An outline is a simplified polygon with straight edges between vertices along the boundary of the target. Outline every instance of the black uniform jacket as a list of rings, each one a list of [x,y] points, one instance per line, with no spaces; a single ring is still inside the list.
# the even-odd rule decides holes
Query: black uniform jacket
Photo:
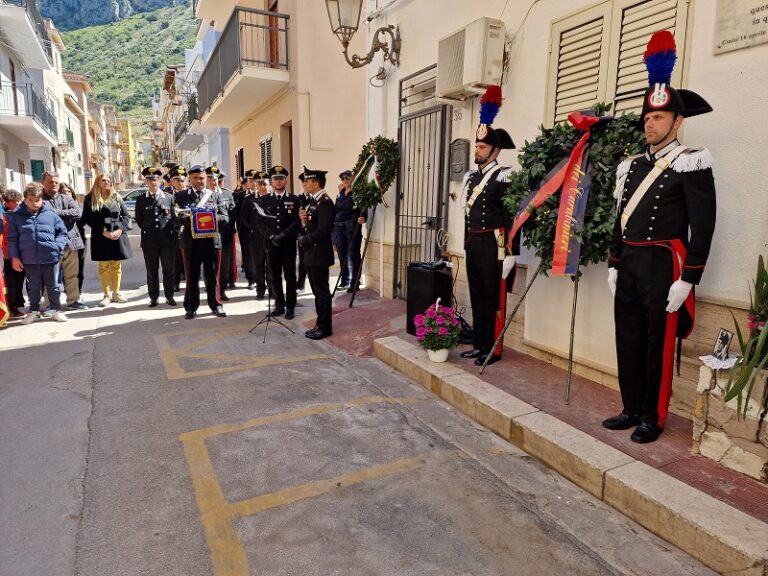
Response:
[[[170,194],[159,190],[153,195],[147,192],[139,196],[136,201],[135,212],[135,220],[141,231],[141,249],[156,246],[160,247],[175,240],[174,219],[174,197]]]
[[[465,212],[466,231],[476,231],[489,230],[509,227],[510,219],[503,205],[502,199],[508,185],[508,179],[511,169],[502,167],[487,183],[482,192],[478,195],[468,213]],[[471,197],[476,186],[480,184],[487,172],[499,165],[494,161],[487,166],[481,171],[474,171],[467,174],[465,184],[466,201]]]
[[[220,222],[220,226],[219,231],[222,236],[230,236],[234,235],[236,226],[236,201],[233,193],[230,189],[216,188],[219,195],[222,208],[228,217],[226,222]]]
[[[682,280],[694,284],[699,284],[708,257],[716,219],[716,199],[711,156],[707,150],[688,150],[680,155],[671,165],[659,175],[644,196],[629,219],[623,233],[621,227],[621,213],[657,160],[648,153],[623,161],[617,169],[617,180],[626,175],[623,188],[617,189],[621,196],[617,212],[617,218],[610,249],[609,266],[621,269],[622,251],[626,243],[646,244],[678,239],[687,247],[687,255],[683,265]],[[659,152],[662,156],[669,147]]]
[[[305,251],[304,261],[306,266],[332,266],[334,261],[334,256],[331,237],[334,224],[335,210],[334,203],[325,193],[319,201],[311,198],[307,208],[307,222],[305,230],[305,236],[302,241]]]
[[[207,238],[193,239],[191,233],[191,223],[189,214],[177,214],[176,221],[176,227],[178,231],[180,247],[183,249],[188,249],[192,248],[196,245],[203,245],[211,242],[217,250],[221,248],[221,238],[219,234],[212,238]],[[175,198],[175,202],[177,209],[186,210],[197,205],[206,191],[202,190],[198,193],[192,188],[188,188],[176,193]],[[219,193],[212,192],[203,206],[216,209],[217,217],[217,222],[220,230],[222,224],[228,224],[229,218],[223,205]]]
[[[296,237],[301,227],[301,223],[299,217],[299,210],[301,206],[299,200],[295,195],[285,192],[281,197],[276,194],[267,195],[264,205],[268,211],[275,219],[269,221],[269,225],[278,242],[284,239],[292,239]]]

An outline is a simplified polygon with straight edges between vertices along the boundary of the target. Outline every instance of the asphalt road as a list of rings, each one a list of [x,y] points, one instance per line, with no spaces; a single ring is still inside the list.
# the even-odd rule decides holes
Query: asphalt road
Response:
[[[130,302],[71,314],[68,323],[45,321],[0,329],[0,576],[25,576],[468,575],[709,575],[715,573],[663,542],[374,359],[348,356],[326,343],[305,340],[301,323],[313,314],[312,295],[301,295],[294,335],[277,325],[249,334],[266,307],[244,288],[232,292],[225,319],[214,318],[203,305],[195,321],[184,320],[182,306],[148,309],[140,250],[134,241],[135,257],[124,266],[124,291]],[[95,266],[88,262],[85,301],[94,305],[101,297]]]

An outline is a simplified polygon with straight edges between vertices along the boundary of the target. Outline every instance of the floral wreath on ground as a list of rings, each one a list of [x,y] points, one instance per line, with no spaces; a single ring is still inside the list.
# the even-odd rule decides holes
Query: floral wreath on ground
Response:
[[[440,306],[439,302],[432,305],[422,314],[417,314],[414,318],[414,324],[416,328],[416,338],[425,350],[433,350],[452,349],[456,347],[458,343],[460,328],[460,324],[454,309],[450,307]]]
[[[355,164],[352,188],[352,194],[356,207],[363,212],[382,203],[388,208],[383,196],[393,183],[398,170],[399,154],[397,142],[383,136],[377,136],[364,145]]]

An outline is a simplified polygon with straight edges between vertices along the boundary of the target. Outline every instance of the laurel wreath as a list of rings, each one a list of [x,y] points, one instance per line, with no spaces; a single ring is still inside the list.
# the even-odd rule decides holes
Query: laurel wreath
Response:
[[[356,206],[363,212],[382,203],[386,204],[383,197],[386,192],[391,186],[397,173],[399,160],[399,149],[396,141],[382,136],[378,136],[368,141],[362,148],[353,171],[356,175],[367,166],[370,156],[374,155],[376,162],[376,178],[370,181],[366,178],[359,178],[353,183],[352,194]]]
[[[592,131],[592,145],[589,152],[591,161],[592,183],[587,204],[583,228],[572,231],[581,244],[580,266],[602,262],[607,258],[616,218],[616,201],[613,197],[616,167],[623,158],[639,153],[644,149],[645,139],[642,131],[637,130],[638,114],[630,113],[616,118],[603,129]],[[532,142],[525,144],[518,159],[522,168],[510,176],[510,183],[504,197],[504,203],[508,211],[514,216],[520,203],[539,183],[546,174],[564,158],[570,155],[572,149],[583,133],[566,121],[551,128],[541,128],[541,134]],[[523,228],[524,245],[533,249],[542,262],[545,270],[551,270],[560,195],[555,193],[539,207],[534,210]],[[600,114],[610,109],[610,105],[598,104],[593,108]]]

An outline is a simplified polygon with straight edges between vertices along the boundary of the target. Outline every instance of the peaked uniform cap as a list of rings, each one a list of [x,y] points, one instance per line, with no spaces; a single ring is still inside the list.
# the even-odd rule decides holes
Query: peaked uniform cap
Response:
[[[175,177],[179,177],[184,178],[187,176],[187,170],[182,166],[178,165],[171,168],[167,174],[169,180]]]
[[[221,173],[221,172],[218,167],[214,166],[210,166],[206,168],[205,167],[205,171],[206,175],[217,176]]]
[[[201,174],[206,172],[206,170],[203,166],[199,165],[194,165],[186,172],[189,174]]]
[[[148,178],[154,180],[161,178],[162,170],[153,166],[150,167],[147,167],[143,169],[141,173],[144,178]]]
[[[287,177],[289,175],[289,171],[284,167],[280,165],[276,165],[271,167],[268,173],[268,177],[279,176],[283,176]]]
[[[315,170],[309,169],[305,166],[303,166],[304,172],[298,177],[302,182],[309,178],[316,179],[321,176],[324,176],[329,172],[321,170]]]

